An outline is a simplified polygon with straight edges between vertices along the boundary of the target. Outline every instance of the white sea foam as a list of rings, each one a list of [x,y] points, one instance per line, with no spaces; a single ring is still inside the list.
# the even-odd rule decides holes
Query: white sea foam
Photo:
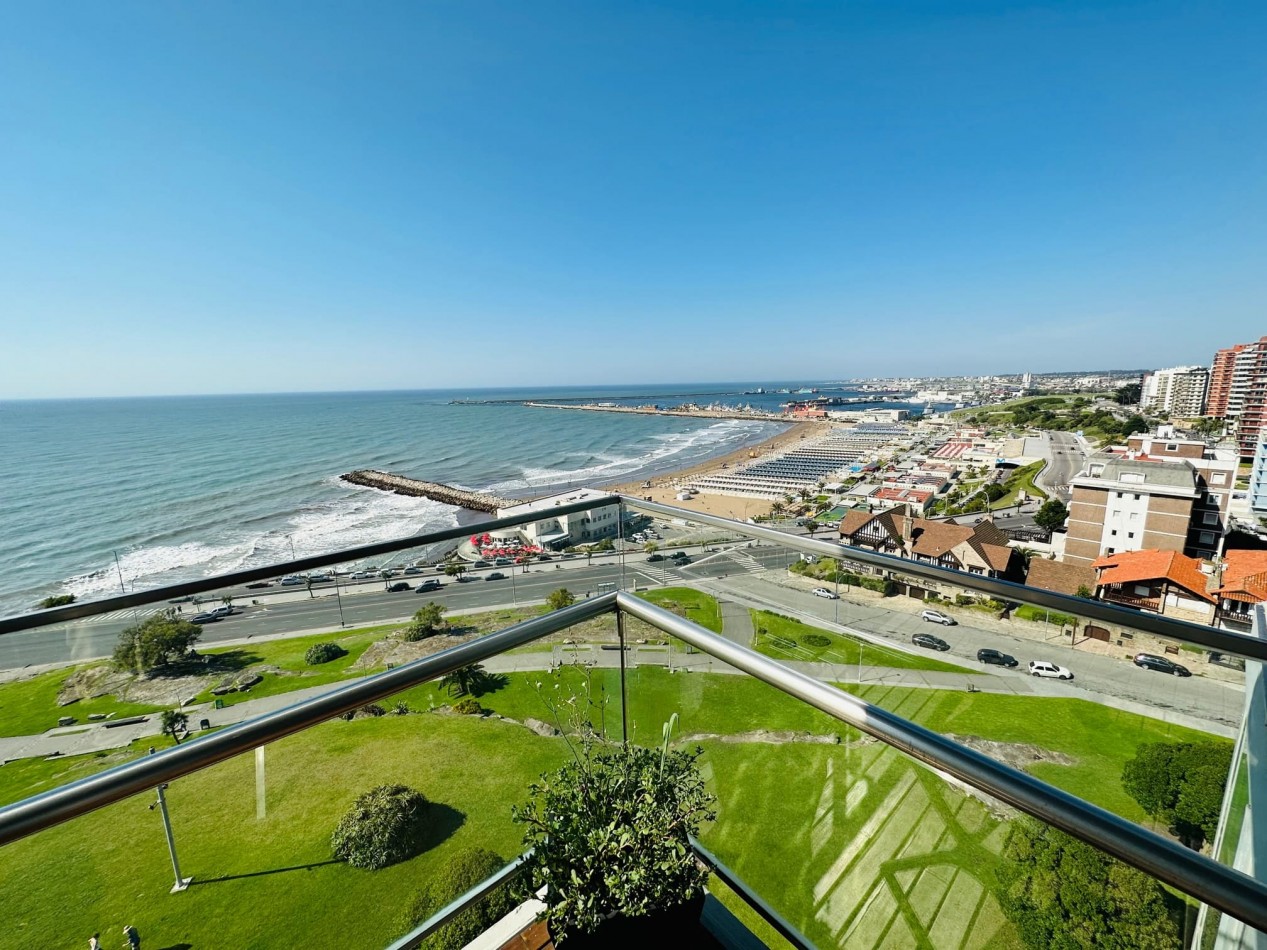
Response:
[[[576,468],[524,467],[520,478],[505,480],[490,486],[490,491],[523,491],[525,485],[530,488],[561,483],[594,482],[610,481],[641,469],[662,465],[674,456],[689,452],[702,455],[722,449],[727,442],[740,442],[750,438],[756,427],[763,424],[737,420],[722,420],[705,427],[686,432],[657,434],[649,437],[649,441],[657,444],[641,455],[615,456],[596,453],[599,463]]]
[[[72,578],[64,584],[64,590],[83,599],[118,592],[120,572],[128,589],[142,589],[290,560],[292,543],[295,557],[305,557],[457,525],[456,509],[437,502],[341,485],[347,491],[345,497],[308,507],[290,515],[275,528],[215,545],[198,541],[137,547],[120,553],[118,568],[112,561],[99,569]]]

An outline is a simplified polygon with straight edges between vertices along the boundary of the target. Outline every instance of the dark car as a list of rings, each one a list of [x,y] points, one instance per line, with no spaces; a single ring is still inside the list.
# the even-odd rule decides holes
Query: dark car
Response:
[[[541,562],[548,562],[554,560],[551,554],[542,553],[537,555],[537,560]]]
[[[244,586],[248,589],[259,589],[271,587],[272,583],[268,581],[262,581],[247,584]]]
[[[649,555],[646,560],[651,563],[659,562],[665,560],[665,558],[662,554],[654,553]]]
[[[1164,657],[1145,653],[1141,653],[1136,655],[1133,661],[1135,665],[1146,669],[1150,669],[1169,674],[1182,677],[1187,677],[1191,675],[1190,670],[1184,666],[1173,662]]]
[[[438,580],[432,579],[420,583],[416,589],[418,593],[433,591],[441,589],[444,585]]]
[[[926,648],[941,651],[947,651],[951,648],[947,642],[934,635],[921,633],[913,635],[912,641],[915,645]]]
[[[398,582],[390,585],[387,589],[390,592],[401,592],[410,590],[411,588],[409,584],[405,582]]]
[[[485,580],[488,581],[505,579],[506,575],[501,572],[495,571],[486,575]]]
[[[478,568],[490,566],[489,562],[482,559],[477,559],[473,564],[474,567]]]
[[[1007,667],[1016,667],[1019,663],[1013,656],[996,650],[987,648],[978,650],[977,655],[977,659],[982,663]]]
[[[191,619],[192,623],[201,625],[218,621],[220,619],[208,611],[194,615]]]
[[[678,551],[673,553],[670,557],[675,560],[679,560],[688,559],[688,555],[683,551]]]
[[[691,558],[684,554],[679,557],[673,557],[674,562],[678,567],[692,564]]]

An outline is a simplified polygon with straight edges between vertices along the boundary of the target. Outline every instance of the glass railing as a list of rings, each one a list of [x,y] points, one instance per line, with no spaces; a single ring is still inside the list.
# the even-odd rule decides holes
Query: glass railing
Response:
[[[101,612],[46,625],[15,617],[0,640],[0,747],[9,761],[0,772],[0,813],[0,879],[43,882],[22,891],[0,884],[15,913],[14,947],[39,932],[56,945],[130,924],[160,944],[225,945],[224,915],[233,912],[245,946],[288,946],[347,931],[351,946],[384,947],[434,913],[523,850],[510,814],[537,775],[571,756],[578,709],[608,738],[658,747],[670,722],[674,748],[704,748],[700,764],[719,803],[699,842],[733,877],[714,877],[714,893],[730,913],[772,946],[782,939],[760,905],[816,946],[1023,946],[1029,938],[1015,871],[1021,851],[1057,850],[1107,876],[1109,864],[1035,825],[1025,811],[1080,833],[1045,810],[1079,799],[1106,810],[1081,816],[1110,837],[1096,842],[1150,872],[1128,880],[1141,908],[1189,933],[1228,930],[1175,880],[1216,879],[1216,893],[1187,889],[1217,905],[1267,892],[1184,861],[1199,852],[1233,866],[1236,846],[1141,798],[1140,746],[1216,746],[1198,765],[1208,777],[1243,722],[1245,672],[1211,654],[1254,656],[1254,645],[1118,609],[966,577],[876,562],[789,522],[774,530],[628,507],[610,552],[553,552],[503,564],[475,549],[444,557],[457,538],[406,538],[392,551],[311,558],[193,592],[165,590]],[[414,787],[432,804],[429,836],[413,855],[380,871],[359,871],[333,855],[330,835],[357,795],[384,783]],[[197,650],[144,677],[107,664],[128,629],[170,610],[181,620],[200,616]],[[785,674],[865,702],[843,717],[789,690]],[[169,895],[175,877],[154,788],[162,782],[185,891]],[[1168,675],[1131,661],[1138,651],[1186,664],[1193,676]],[[446,668],[474,649],[484,669],[475,679]],[[1030,659],[1074,672],[1072,680],[1027,675]],[[1253,820],[1236,793],[1220,828]],[[687,642],[677,620],[721,637]],[[1017,668],[982,661],[979,649],[1015,657]],[[368,923],[356,908],[391,908]],[[733,648],[761,667],[735,667]],[[922,618],[934,609],[954,625]],[[881,719],[897,732],[866,728]]]

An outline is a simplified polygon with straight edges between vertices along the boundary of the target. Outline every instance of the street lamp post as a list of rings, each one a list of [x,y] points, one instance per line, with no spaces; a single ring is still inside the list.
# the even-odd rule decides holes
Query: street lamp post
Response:
[[[149,806],[150,811],[158,808],[162,819],[167,843],[174,873],[175,882],[170,892],[175,893],[184,891],[192,881],[192,877],[188,878],[182,877],[177,855],[165,794],[168,784],[162,783],[156,787],[157,800]],[[155,754],[155,748],[150,746],[148,754]]]

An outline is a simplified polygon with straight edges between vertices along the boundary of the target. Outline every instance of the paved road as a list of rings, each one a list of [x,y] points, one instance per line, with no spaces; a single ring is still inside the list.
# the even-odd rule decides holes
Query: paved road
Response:
[[[1045,432],[1044,439],[1047,449],[1048,464],[1036,480],[1038,485],[1067,504],[1071,498],[1071,489],[1069,483],[1082,467],[1085,456],[1084,447],[1073,433],[1063,432]]]

